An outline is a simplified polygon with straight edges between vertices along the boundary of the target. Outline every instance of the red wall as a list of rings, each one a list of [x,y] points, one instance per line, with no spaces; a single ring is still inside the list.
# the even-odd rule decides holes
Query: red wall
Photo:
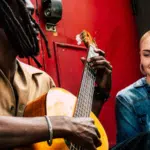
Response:
[[[75,36],[79,33],[84,29],[88,30],[96,40],[99,48],[103,49],[106,53],[107,59],[112,63],[113,67],[113,72],[112,79],[113,83],[112,88],[111,97],[108,102],[104,105],[103,109],[100,115],[100,120],[104,126],[109,138],[110,146],[115,145],[116,135],[115,117],[114,112],[115,96],[118,91],[138,79],[141,75],[139,71],[139,55],[138,44],[135,25],[134,20],[131,9],[130,0],[75,0],[62,0],[63,6],[63,13],[62,20],[58,23],[57,28],[58,36],[53,36],[53,33],[45,31],[45,28],[42,17],[35,16],[36,20],[39,22],[47,37],[49,42],[49,45],[51,49],[52,57],[48,58],[45,46],[41,40],[41,52],[38,58],[43,65],[42,69],[52,76],[56,83],[56,84],[69,90],[76,94],[79,88],[82,70],[82,65],[80,61],[80,57],[86,54],[85,48],[75,48],[74,45],[76,45]],[[38,0],[39,5],[39,9],[40,14],[42,13],[41,8],[40,0]],[[61,43],[65,44],[65,47],[60,44],[57,43]],[[35,4],[36,0],[31,0]],[[34,65],[33,61],[29,62]],[[71,44],[71,46],[66,45],[68,44]]]

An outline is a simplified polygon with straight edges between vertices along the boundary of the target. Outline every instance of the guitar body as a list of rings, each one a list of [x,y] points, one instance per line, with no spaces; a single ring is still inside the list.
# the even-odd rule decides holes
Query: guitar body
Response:
[[[61,88],[51,88],[48,93],[42,96],[36,100],[32,102],[27,105],[24,113],[24,117],[31,117],[48,115],[49,116],[68,116],[72,117],[74,114],[76,106],[77,98],[77,97],[72,94],[66,90],[65,90]],[[69,149],[65,143],[64,139],[55,139],[54,141],[53,139],[53,144],[50,146],[48,146],[47,142],[43,142],[37,143],[25,148],[22,149],[27,150],[69,150]],[[102,146],[96,149],[98,150],[108,150],[108,140],[104,129],[99,121],[93,113],[91,111],[91,117],[94,119],[96,127],[97,127],[101,136]]]

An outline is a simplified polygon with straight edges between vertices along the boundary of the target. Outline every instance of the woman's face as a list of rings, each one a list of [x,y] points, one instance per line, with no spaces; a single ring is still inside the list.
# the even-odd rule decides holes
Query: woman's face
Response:
[[[140,44],[140,56],[141,64],[143,68],[142,68],[146,75],[150,76],[150,35],[148,35],[148,36],[144,38]]]

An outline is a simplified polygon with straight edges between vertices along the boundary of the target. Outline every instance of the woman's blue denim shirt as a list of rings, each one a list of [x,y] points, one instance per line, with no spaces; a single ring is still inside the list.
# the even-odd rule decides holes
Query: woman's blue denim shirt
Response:
[[[149,86],[146,82],[146,78],[142,78],[140,79],[131,85],[127,87],[119,92],[118,93],[116,97],[116,109],[117,137],[117,143],[121,142],[130,138],[137,135],[138,133],[150,130],[150,84]]]

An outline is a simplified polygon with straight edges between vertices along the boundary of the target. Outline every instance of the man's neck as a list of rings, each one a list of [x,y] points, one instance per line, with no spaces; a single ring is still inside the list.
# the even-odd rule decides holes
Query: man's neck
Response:
[[[16,61],[17,51],[14,50],[7,37],[4,31],[4,29],[0,28],[0,68],[8,79],[8,80],[13,81],[13,79],[15,71],[16,65]]]
[[[0,53],[0,68],[11,83],[13,80],[16,68],[16,56],[14,52],[6,53],[1,54],[1,51]]]

